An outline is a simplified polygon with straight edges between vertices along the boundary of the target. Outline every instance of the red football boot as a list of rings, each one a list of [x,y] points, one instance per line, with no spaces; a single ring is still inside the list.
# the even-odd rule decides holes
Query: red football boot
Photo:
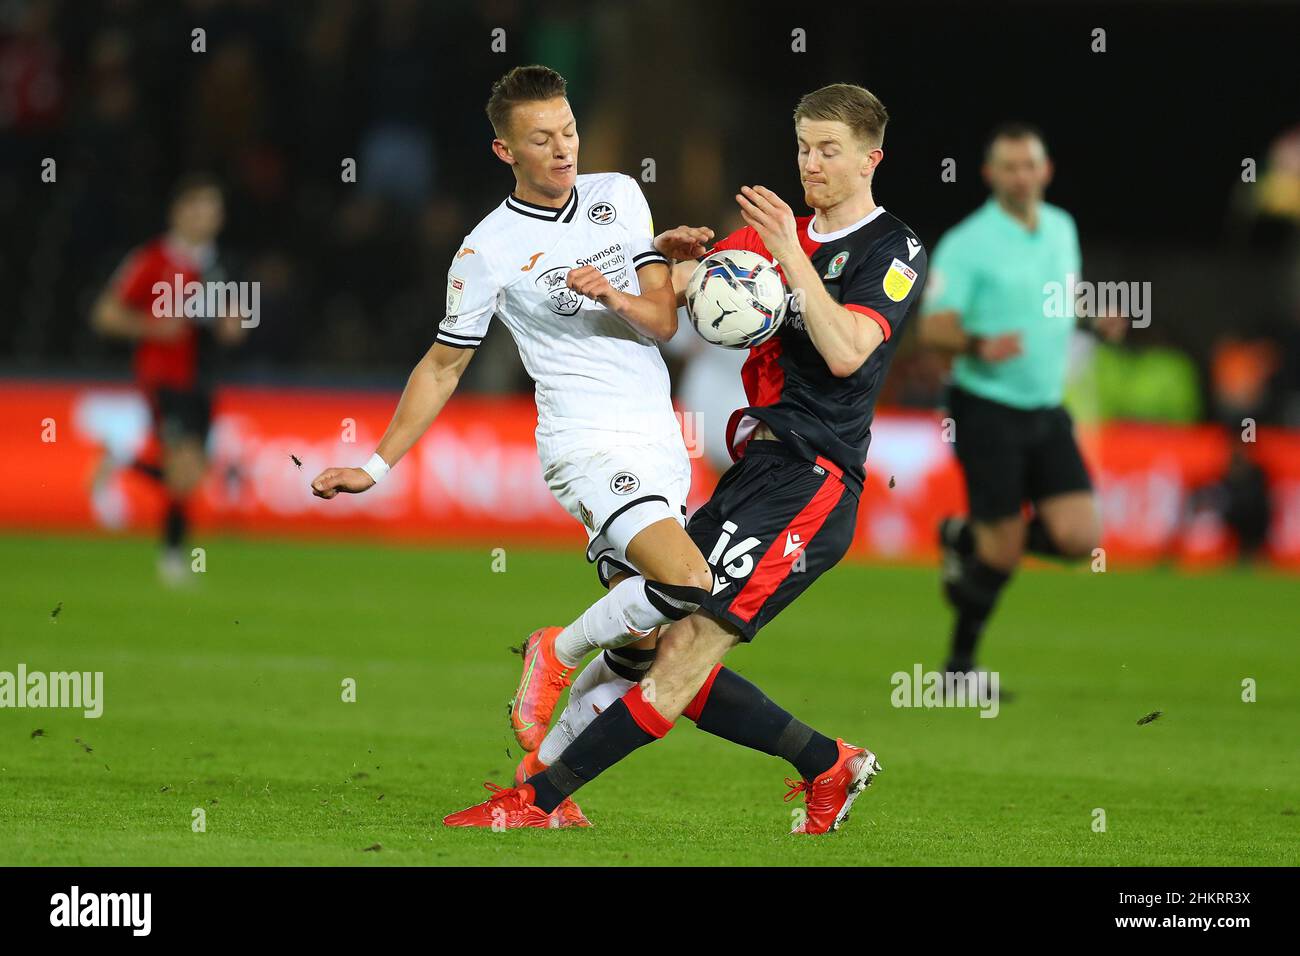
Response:
[[[511,788],[503,788],[486,781],[484,786],[493,792],[493,796],[483,803],[449,815],[443,818],[444,825],[452,827],[474,827],[502,830],[518,828],[559,828],[582,825],[565,817],[559,809],[549,814],[535,805],[533,788],[527,785]]]
[[[562,627],[544,627],[532,633],[522,646],[523,670],[521,681],[510,707],[510,722],[518,742],[528,753],[537,750],[545,738],[553,712],[560,696],[571,683],[571,675],[576,668],[566,666],[557,659],[554,651],[555,639],[563,631]]]
[[[805,780],[795,781],[787,778],[786,783],[792,788],[785,798],[787,802],[802,792],[806,795],[806,818],[790,832],[797,833],[819,834],[837,830],[848,817],[853,801],[872,781],[874,775],[882,769],[874,754],[866,749],[847,745],[841,738],[837,743],[839,755],[834,765],[812,781]]]
[[[514,778],[515,786],[518,787],[524,784],[528,778],[545,770],[547,765],[542,763],[535,752],[525,753],[525,755],[516,768]],[[567,821],[567,825],[589,828],[592,824],[571,797],[566,799],[557,808],[557,812]]]

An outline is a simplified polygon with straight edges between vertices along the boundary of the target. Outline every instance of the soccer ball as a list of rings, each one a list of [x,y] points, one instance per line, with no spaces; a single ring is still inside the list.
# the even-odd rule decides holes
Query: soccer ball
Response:
[[[763,343],[779,330],[786,308],[784,283],[773,262],[755,252],[744,250],[722,250],[708,256],[702,260],[689,281],[686,292],[686,307],[693,326],[701,337],[713,344],[732,349],[747,349]]]

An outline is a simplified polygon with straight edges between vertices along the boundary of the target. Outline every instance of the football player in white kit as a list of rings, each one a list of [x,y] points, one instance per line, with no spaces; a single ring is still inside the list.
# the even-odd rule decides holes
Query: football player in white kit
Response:
[[[658,627],[693,613],[713,584],[708,564],[684,530],[691,465],[670,398],[669,376],[657,346],[677,331],[676,298],[663,248],[682,260],[702,255],[711,231],[681,227],[655,239],[649,209],[635,179],[616,173],[577,174],[578,136],[562,76],[543,66],[516,67],[495,84],[486,109],[496,135],[492,152],[515,173],[515,190],[471,231],[454,257],[448,276],[447,309],[432,346],[412,372],[392,419],[369,462],[360,467],[326,468],[312,482],[313,493],[321,498],[363,492],[382,479],[428,428],[446,404],[495,313],[508,326],[534,384],[538,416],[536,440],[545,479],[556,498],[588,531],[587,557],[610,590],[568,627],[542,627],[524,640],[522,678],[512,706],[511,723],[529,757],[540,747],[557,701],[577,666],[593,650],[607,649],[583,684],[608,682],[617,697],[648,667]],[[569,802],[556,811],[555,826],[586,825],[582,812]],[[520,772],[536,772],[535,761]]]

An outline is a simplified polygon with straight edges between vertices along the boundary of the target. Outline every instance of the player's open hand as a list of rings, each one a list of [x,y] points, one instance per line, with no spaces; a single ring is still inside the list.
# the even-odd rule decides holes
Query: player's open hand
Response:
[[[706,227],[679,226],[675,229],[668,230],[655,237],[653,241],[654,249],[671,260],[680,261],[700,258],[706,253],[709,242],[714,238],[714,231]]]
[[[1020,355],[1022,351],[1020,336],[1018,332],[1011,332],[998,335],[980,338],[976,343],[975,352],[976,357],[987,362],[1000,362]]]
[[[607,299],[614,291],[606,276],[593,266],[588,265],[573,269],[567,273],[566,284],[568,288],[588,298],[608,304]]]
[[[765,246],[778,262],[801,250],[793,210],[777,194],[763,186],[743,186],[736,198],[745,222],[757,231]]]
[[[361,493],[373,486],[375,482],[367,472],[360,468],[347,467],[345,468],[328,468],[321,472],[311,483],[312,492],[315,496],[325,499],[331,499],[341,492],[350,493]]]

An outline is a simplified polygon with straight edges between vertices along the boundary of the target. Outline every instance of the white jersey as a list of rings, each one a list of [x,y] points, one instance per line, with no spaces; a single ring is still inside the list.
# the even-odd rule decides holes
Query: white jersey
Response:
[[[478,347],[494,314],[501,318],[516,341],[524,366],[534,382],[538,412],[537,439],[539,455],[544,465],[578,449],[595,449],[666,439],[681,432],[671,406],[669,377],[656,343],[605,307],[566,288],[568,270],[584,265],[595,265],[616,289],[639,295],[637,268],[653,263],[668,263],[652,246],[653,230],[649,208],[636,180],[617,172],[578,175],[568,202],[560,210],[538,206],[508,197],[469,233],[449,269],[446,313],[435,340],[450,347]]]

